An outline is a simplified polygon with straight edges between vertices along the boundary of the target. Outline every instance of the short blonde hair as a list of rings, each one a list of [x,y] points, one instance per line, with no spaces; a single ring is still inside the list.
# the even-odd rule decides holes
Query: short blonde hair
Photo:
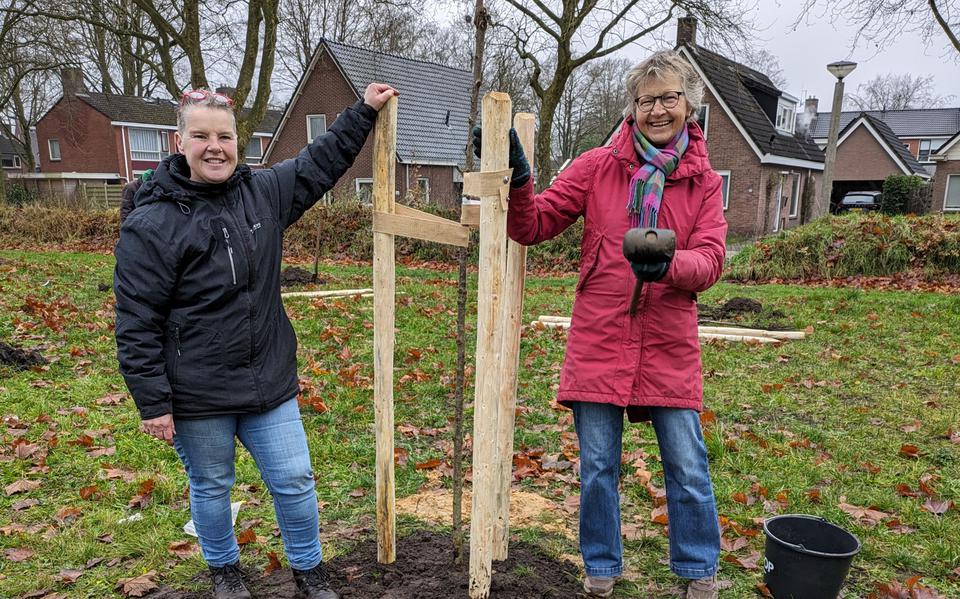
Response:
[[[688,121],[695,121],[695,115],[702,102],[704,91],[704,84],[692,67],[677,51],[668,50],[656,52],[647,59],[631,68],[627,73],[625,82],[626,96],[625,117],[634,115],[634,100],[639,87],[646,81],[650,79],[662,80],[672,75],[677,76],[681,82],[682,91],[687,103],[689,112],[687,116]]]
[[[231,99],[229,104],[224,102],[221,98],[228,98],[227,96],[201,88],[193,91],[203,92],[209,95],[201,99],[197,100],[192,98],[186,94],[181,98],[176,111],[177,125],[177,129],[181,136],[185,135],[186,118],[186,114],[195,107],[205,107],[227,111],[234,117],[234,130],[236,133],[236,116]]]

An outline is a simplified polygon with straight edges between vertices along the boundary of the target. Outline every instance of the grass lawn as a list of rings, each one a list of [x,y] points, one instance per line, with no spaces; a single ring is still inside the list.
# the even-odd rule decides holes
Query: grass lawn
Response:
[[[721,597],[755,597],[762,577],[763,536],[758,523],[773,513],[815,513],[853,532],[864,542],[841,597],[894,596],[878,590],[877,584],[904,583],[913,576],[946,598],[960,595],[960,468],[960,299],[948,295],[779,286],[735,286],[721,283],[699,299],[710,304],[741,295],[783,311],[793,327],[815,331],[808,339],[775,346],[709,343],[703,349],[706,406],[716,417],[704,419],[719,510],[726,527],[721,577],[732,585]],[[0,365],[0,550],[0,597],[15,597],[43,589],[70,597],[118,597],[117,580],[155,572],[159,583],[188,588],[204,587],[203,563],[182,527],[189,518],[185,475],[172,449],[138,432],[139,418],[118,374],[112,330],[112,292],[97,287],[112,280],[112,258],[96,254],[0,252],[0,341],[39,350],[52,362],[46,367],[21,372]],[[326,558],[348,551],[359,536],[371,535],[374,510],[372,371],[372,299],[294,299],[286,301],[300,340],[300,371],[313,406],[302,409],[317,476]],[[451,483],[430,461],[447,459],[455,349],[456,274],[400,268],[398,274],[396,404],[397,442],[402,460],[397,469],[397,498]],[[516,448],[531,460],[517,486],[555,501],[556,511],[575,532],[575,515],[563,509],[565,497],[579,494],[572,477],[555,459],[571,452],[569,414],[552,408],[566,338],[561,331],[526,328],[523,332]],[[667,544],[651,493],[663,485],[652,427],[630,424],[625,435],[623,514],[628,577],[618,585],[615,597],[669,597],[679,586],[665,564]],[[269,497],[248,454],[240,450],[234,500],[245,502],[238,518],[245,565],[264,568],[271,552],[283,557]],[[530,277],[525,298],[525,322],[544,314],[570,314],[574,279]],[[513,532],[556,556],[577,554],[575,539],[528,527]],[[327,289],[369,286],[369,268],[326,267]],[[401,533],[426,525],[404,515],[399,521]]]

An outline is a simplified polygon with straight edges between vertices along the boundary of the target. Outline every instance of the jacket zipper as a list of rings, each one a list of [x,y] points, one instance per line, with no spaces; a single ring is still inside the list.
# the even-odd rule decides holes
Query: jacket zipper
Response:
[[[178,325],[174,330],[175,342],[178,356],[181,356],[181,347],[180,332],[180,328]]]
[[[225,242],[227,246],[228,254],[229,259],[231,268],[233,285],[237,285],[237,278],[235,265],[234,258],[234,252],[232,246],[230,242],[230,238],[229,233],[226,227],[221,227],[224,235]]]

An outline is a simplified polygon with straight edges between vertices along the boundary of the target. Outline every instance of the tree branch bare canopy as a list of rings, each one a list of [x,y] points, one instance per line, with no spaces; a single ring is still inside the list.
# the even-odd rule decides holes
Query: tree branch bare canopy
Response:
[[[913,76],[909,74],[891,74],[879,75],[857,87],[856,92],[845,96],[844,103],[849,107],[861,110],[877,110],[881,111],[943,107],[953,100],[953,96],[938,96],[933,92],[934,76]]]
[[[855,48],[862,45],[880,47],[897,39],[902,35],[920,35],[927,45],[944,48],[954,61],[960,61],[960,0],[877,0],[866,2],[859,0],[804,0],[800,14],[792,26],[797,27],[802,21],[814,19],[827,19],[851,23],[859,28],[850,47]]]
[[[506,5],[512,9],[505,17],[504,28],[514,33],[517,52],[531,66],[530,85],[536,95],[539,106],[539,126],[541,131],[553,131],[556,115],[574,71],[592,61],[604,58],[633,44],[640,44],[646,47],[669,47],[673,44],[659,39],[662,28],[679,15],[686,14],[697,17],[706,36],[732,42],[743,38],[745,30],[745,12],[738,1],[712,0],[673,0],[666,2],[651,0],[611,0],[605,3],[594,0],[505,0]],[[538,184],[542,188],[552,177],[554,170],[551,159],[552,149],[550,136],[538,136],[535,155]],[[561,126],[568,138],[577,137],[576,133]],[[564,147],[573,147],[565,142]]]

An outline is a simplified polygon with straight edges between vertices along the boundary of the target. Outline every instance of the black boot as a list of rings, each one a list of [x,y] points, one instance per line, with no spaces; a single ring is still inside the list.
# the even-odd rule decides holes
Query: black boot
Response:
[[[305,599],[339,599],[339,595],[331,589],[330,582],[332,577],[326,571],[322,563],[309,570],[302,570],[292,569],[294,579],[298,588],[302,592]]]
[[[209,567],[213,585],[214,599],[251,599],[251,595],[245,586],[242,575],[238,562],[220,567]]]

